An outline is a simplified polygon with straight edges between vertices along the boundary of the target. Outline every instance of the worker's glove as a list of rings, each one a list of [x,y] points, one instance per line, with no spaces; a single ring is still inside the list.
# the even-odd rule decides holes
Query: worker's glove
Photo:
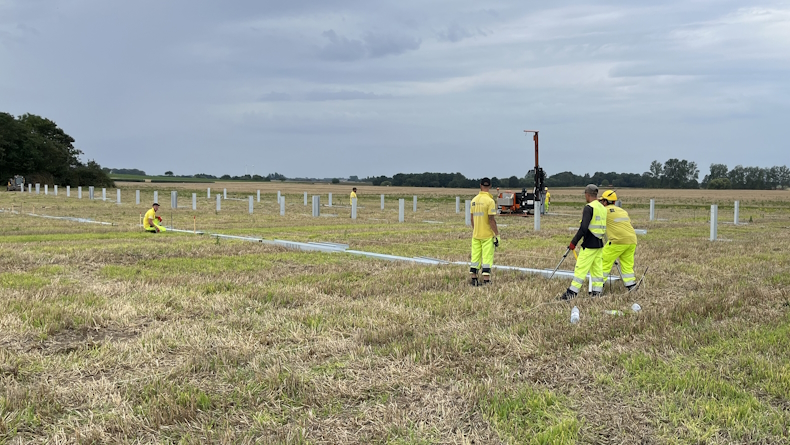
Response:
[[[161,216],[158,216],[156,217],[159,222],[162,222],[162,220]]]
[[[499,243],[500,241],[499,236],[495,236],[493,241],[495,248],[497,248],[499,247]]]
[[[576,245],[574,243],[570,243],[568,247],[569,250],[574,251],[576,247]]]

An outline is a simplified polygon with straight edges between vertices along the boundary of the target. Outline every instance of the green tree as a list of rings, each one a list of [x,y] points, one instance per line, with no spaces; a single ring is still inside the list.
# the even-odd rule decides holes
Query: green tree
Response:
[[[341,181],[337,178],[333,178],[331,182],[333,183],[331,184],[339,184],[340,182]]]
[[[174,173],[171,171],[167,171],[163,174],[165,174],[165,176],[170,176],[170,177],[174,176]]]
[[[731,189],[732,185],[729,179],[725,177],[720,177],[710,181],[707,186],[708,189]]]

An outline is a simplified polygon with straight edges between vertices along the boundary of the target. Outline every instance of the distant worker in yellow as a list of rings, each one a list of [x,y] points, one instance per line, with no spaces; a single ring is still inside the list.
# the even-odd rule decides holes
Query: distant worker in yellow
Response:
[[[573,280],[570,286],[560,298],[565,301],[576,297],[584,283],[589,271],[592,287],[591,297],[597,297],[601,295],[604,283],[602,261],[602,256],[604,244],[603,239],[606,233],[607,215],[607,209],[597,200],[598,188],[595,184],[588,184],[585,188],[585,198],[587,203],[584,208],[582,221],[579,229],[568,247],[571,250],[575,250],[577,244],[583,237],[582,248],[576,263]]]
[[[606,225],[607,242],[603,250],[602,264],[604,279],[608,278],[615,261],[619,259],[623,283],[629,292],[637,285],[634,270],[634,258],[637,241],[636,235],[629,216],[627,212],[614,204],[618,199],[616,193],[611,190],[606,190],[599,201],[605,206],[607,218]]]
[[[550,199],[551,196],[547,186],[546,188],[545,186],[545,213],[548,213],[549,211]]]
[[[153,233],[157,233],[166,231],[165,227],[160,225],[161,217],[157,216],[156,213],[160,207],[158,203],[154,203],[151,209],[148,210],[144,216],[143,221],[143,225],[146,232]]]
[[[352,191],[350,194],[350,198],[349,205],[353,205],[353,199],[357,198],[357,193],[356,195],[357,188],[353,186]]]
[[[490,279],[495,247],[499,247],[499,235],[495,217],[497,213],[497,205],[490,192],[491,182],[490,178],[483,178],[480,183],[480,192],[471,202],[470,212],[472,216],[471,220],[473,229],[473,236],[471,248],[471,265],[470,270],[471,280],[470,285],[477,286],[484,284],[490,284]],[[482,284],[478,279],[478,269],[482,269]]]

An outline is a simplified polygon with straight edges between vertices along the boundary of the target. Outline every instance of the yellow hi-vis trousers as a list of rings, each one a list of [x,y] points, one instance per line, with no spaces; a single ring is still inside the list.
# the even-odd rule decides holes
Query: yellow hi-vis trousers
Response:
[[[582,248],[577,260],[574,272],[574,277],[571,286],[568,288],[574,292],[578,293],[583,285],[589,271],[591,279],[593,292],[602,292],[604,284],[602,262],[602,253],[603,249],[596,249]]]
[[[483,240],[475,239],[473,237],[471,247],[471,263],[470,272],[476,274],[478,269],[482,269],[482,274],[486,276],[490,275],[490,271],[493,264],[493,260],[495,247],[494,248],[493,238]]]
[[[150,232],[156,233],[157,232],[155,227],[151,227],[149,228],[145,228],[145,231]],[[164,232],[166,231],[166,227],[159,225],[155,224],[156,227],[159,228],[160,232]]]
[[[634,270],[634,257],[636,244],[622,244],[622,245],[607,243],[603,250],[603,268],[604,278],[607,279],[615,262],[619,257],[623,282],[626,287],[633,286],[636,282]]]

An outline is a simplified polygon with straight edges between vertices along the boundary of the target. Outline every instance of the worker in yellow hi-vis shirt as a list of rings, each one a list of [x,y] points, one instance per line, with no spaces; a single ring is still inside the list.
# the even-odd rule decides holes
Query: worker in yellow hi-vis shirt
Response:
[[[492,268],[495,247],[499,247],[499,236],[495,216],[497,212],[497,205],[490,193],[491,182],[490,178],[483,178],[480,183],[480,192],[471,202],[470,212],[473,231],[470,274],[471,274],[471,285],[490,284],[491,266]],[[483,283],[478,282],[478,269],[482,269]]]
[[[551,195],[548,189],[548,187],[545,187],[545,206],[544,204],[545,213],[547,213],[549,212],[549,208]]]
[[[357,193],[356,195],[357,188],[353,186],[352,191],[350,194],[350,198],[349,205],[353,205],[353,199],[357,198]]]
[[[161,222],[161,218],[156,215],[156,213],[160,207],[158,203],[154,203],[151,209],[148,210],[144,216],[143,221],[143,225],[146,232],[153,233],[157,233],[166,231],[165,227],[158,224]]]
[[[577,243],[583,238],[582,248],[577,260],[574,272],[574,277],[570,286],[560,297],[563,300],[569,300],[576,297],[582,286],[589,272],[592,289],[591,296],[598,297],[602,295],[604,281],[602,265],[602,253],[604,245],[603,239],[606,233],[606,209],[598,200],[598,186],[589,183],[585,188],[585,199],[587,203],[584,208],[582,220],[579,229],[568,247],[569,251],[575,250]]]
[[[636,235],[627,211],[614,205],[618,199],[616,193],[611,190],[606,190],[599,201],[605,206],[607,214],[606,230],[607,240],[603,250],[603,269],[604,279],[608,278],[615,261],[619,259],[621,276],[626,289],[630,292],[636,284],[636,279],[634,271],[634,258],[637,241]]]

